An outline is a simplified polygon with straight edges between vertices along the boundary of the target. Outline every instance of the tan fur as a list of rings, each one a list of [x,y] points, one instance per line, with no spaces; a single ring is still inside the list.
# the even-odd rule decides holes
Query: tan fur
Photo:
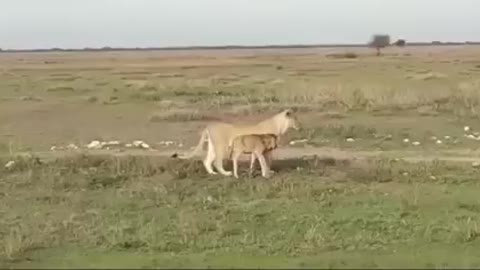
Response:
[[[271,152],[278,147],[278,137],[274,134],[250,134],[248,135],[238,136],[233,140],[231,149],[230,153],[230,157],[233,162],[233,173],[236,179],[238,176],[238,159],[243,153],[251,154],[250,167],[250,174],[254,173],[253,172],[253,167],[256,159],[259,160],[263,177],[268,177],[270,172],[270,165],[265,158],[266,156],[270,157]]]
[[[217,174],[213,170],[212,163],[220,173],[227,176],[231,176],[232,172],[223,170],[223,160],[228,157],[227,152],[233,141],[238,136],[253,134],[274,134],[279,137],[283,134],[290,128],[299,129],[298,122],[294,116],[292,110],[288,109],[281,112],[269,118],[255,124],[249,125],[233,124],[222,122],[210,122],[202,131],[200,140],[196,147],[189,155],[183,156],[175,155],[182,159],[187,159],[192,157],[202,150],[204,144],[207,140],[208,144],[207,154],[203,162],[208,173],[213,174]]]

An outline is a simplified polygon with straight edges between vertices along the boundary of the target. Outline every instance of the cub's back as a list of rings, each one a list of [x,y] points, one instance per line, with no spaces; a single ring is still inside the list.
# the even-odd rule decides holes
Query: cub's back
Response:
[[[258,150],[265,151],[272,150],[277,147],[277,136],[273,134],[250,134],[248,135],[244,135],[236,137],[233,142],[233,148],[237,151],[247,152],[249,153]]]

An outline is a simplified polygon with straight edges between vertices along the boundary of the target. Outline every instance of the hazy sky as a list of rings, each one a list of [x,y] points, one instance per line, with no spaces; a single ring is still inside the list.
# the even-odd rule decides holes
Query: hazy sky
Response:
[[[111,46],[139,47],[160,46],[225,45],[229,44],[242,45],[336,43],[366,42],[373,33],[382,32],[390,34],[393,38],[404,38],[411,41],[430,41],[434,40],[453,41],[480,41],[480,0],[0,0],[0,48],[48,48],[52,47],[73,48]]]

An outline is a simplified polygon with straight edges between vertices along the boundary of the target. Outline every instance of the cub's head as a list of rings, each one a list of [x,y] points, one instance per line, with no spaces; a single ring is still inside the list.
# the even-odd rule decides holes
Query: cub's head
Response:
[[[278,136],[277,136],[274,134],[266,134],[262,136],[262,141],[266,150],[272,150],[277,148],[278,146]]]

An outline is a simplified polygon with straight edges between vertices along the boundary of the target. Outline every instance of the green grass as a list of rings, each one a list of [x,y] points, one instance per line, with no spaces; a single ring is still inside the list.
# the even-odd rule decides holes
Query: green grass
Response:
[[[306,139],[309,145],[361,151],[396,150],[399,156],[412,149],[419,155],[473,155],[479,142],[464,138],[464,124],[479,132],[478,48],[471,51],[435,53],[435,58],[413,48],[377,57],[356,50],[323,54],[195,57],[165,57],[153,52],[110,54],[69,53],[41,55],[1,54],[5,69],[0,77],[0,267],[153,267],[221,267],[302,268],[415,267],[419,268],[480,267],[479,218],[480,211],[478,170],[468,164],[437,162],[412,164],[388,159],[347,161],[313,158],[273,162],[277,172],[272,179],[248,178],[244,170],[240,180],[207,175],[201,163],[149,157],[73,156],[50,161],[29,157],[5,157],[22,151],[50,149],[52,145],[85,144],[96,138],[126,141],[141,139],[152,145],[162,140],[182,141],[186,147],[198,142],[198,132],[206,120],[225,115],[253,115],[277,112],[286,108],[295,108],[304,129],[287,133],[285,143],[292,139]],[[404,138],[421,142],[420,147],[403,143]],[[3,167],[10,159],[17,161],[9,170]],[[436,144],[432,136],[442,139],[443,144]],[[47,66],[41,57],[56,64]]]
[[[18,158],[14,167],[1,172],[0,234],[2,238],[0,256],[3,265],[15,267],[200,267],[447,267],[480,267],[478,254],[480,230],[478,226],[480,209],[478,177],[478,170],[465,165],[439,162],[413,164],[385,159],[356,162],[316,158],[301,160],[276,161],[274,166],[278,172],[272,179],[248,178],[244,170],[241,180],[207,176],[200,162],[188,162],[169,159],[133,157],[72,156],[48,162],[33,158]]]

